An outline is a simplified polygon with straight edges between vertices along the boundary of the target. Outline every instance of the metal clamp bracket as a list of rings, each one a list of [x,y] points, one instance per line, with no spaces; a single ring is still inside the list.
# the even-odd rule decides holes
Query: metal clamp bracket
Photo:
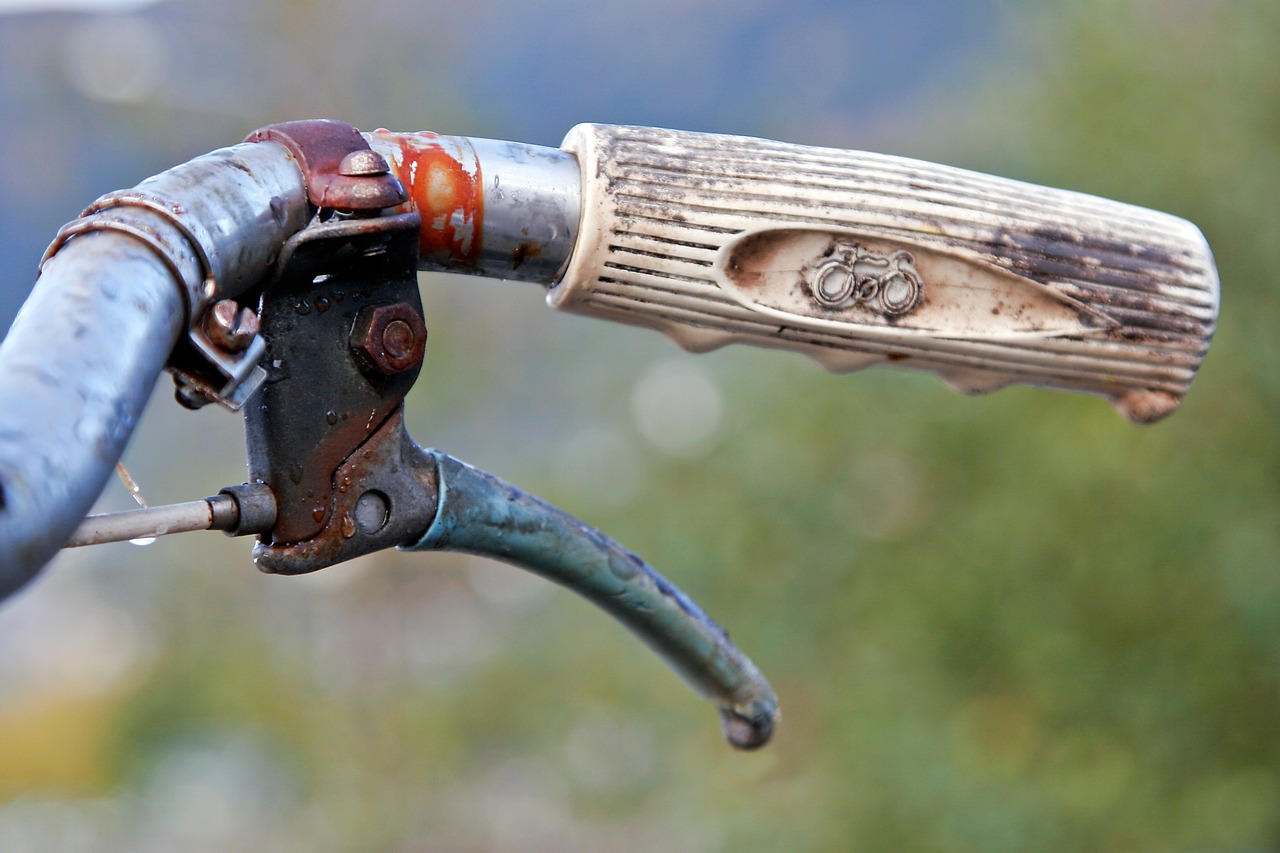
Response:
[[[434,515],[434,481],[428,469],[424,481],[414,477],[413,448],[400,419],[403,400],[421,370],[427,334],[416,278],[418,214],[317,221],[284,245],[274,279],[263,291],[260,332],[267,343],[265,385],[244,412],[251,481],[269,484],[277,499],[277,521],[255,549],[255,561],[265,571],[294,574],[311,571],[367,553],[401,544],[422,531]]]
[[[246,142],[274,141],[286,146],[297,159],[304,172],[309,200],[318,208],[345,211],[374,211],[403,204],[409,198],[399,179],[392,175],[385,159],[374,151],[355,127],[340,121],[317,119],[281,123],[258,129],[246,138]]]
[[[259,365],[267,348],[258,333],[257,314],[230,300],[209,303],[218,291],[209,259],[202,254],[200,235],[188,234],[199,254],[207,280],[192,307],[189,335],[176,349],[170,365],[178,386],[177,397],[181,404],[193,408],[215,401],[237,412],[260,387],[267,375]],[[403,186],[389,171],[387,163],[352,125],[332,120],[305,120],[266,126],[249,135],[245,142],[273,141],[285,146],[297,161],[304,175],[309,203],[318,209],[366,215],[401,204],[408,198]],[[130,198],[127,203],[142,204],[163,214],[169,212],[162,202]]]

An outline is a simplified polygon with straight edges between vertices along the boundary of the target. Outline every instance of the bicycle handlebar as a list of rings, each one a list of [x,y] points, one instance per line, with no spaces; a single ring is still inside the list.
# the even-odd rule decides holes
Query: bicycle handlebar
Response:
[[[0,548],[6,556],[0,572],[0,597],[24,585],[59,549],[97,497],[120,454],[179,333],[183,314],[181,297],[169,270],[138,242],[118,235],[96,234],[79,239],[51,261],[0,350]]]
[[[986,391],[1016,382],[1101,394],[1137,423],[1158,420],[1179,405],[1209,345],[1218,311],[1218,277],[1202,234],[1182,219],[1109,201],[899,158],[732,137],[584,124],[570,132],[563,150],[426,133],[359,132],[345,124],[321,121],[280,124],[98,201],[57,235],[31,296],[0,348],[0,599],[25,585],[70,537],[114,468],[162,368],[178,374],[180,400],[194,406],[216,399],[238,409],[265,380],[260,404],[245,410],[253,485],[223,490],[252,500],[212,526],[260,535],[254,558],[264,570],[299,574],[387,547],[455,548],[507,559],[574,588],[617,616],[722,708],[730,741],[747,748],[764,743],[777,717],[772,691],[747,658],[679,591],[606,537],[547,505],[447,458],[422,452],[403,431],[402,402],[421,365],[426,334],[413,268],[455,271],[546,284],[551,306],[661,330],[693,352],[737,342],[801,351],[832,371],[884,362],[933,371],[964,392]],[[256,312],[233,301],[246,294],[260,303]]]
[[[1133,421],[1156,421],[1178,405],[1205,354],[1216,321],[1219,288],[1211,254],[1197,228],[1182,219],[1118,203],[900,158],[734,137],[584,124],[569,133],[564,150],[489,140],[379,130],[363,136],[408,193],[401,210],[421,213],[420,266],[545,284],[553,307],[661,329],[688,350],[701,351],[736,341],[801,351],[831,370],[852,370],[877,362],[930,370],[970,393],[1019,382],[1104,394]],[[184,329],[213,301],[234,296],[262,279],[288,237],[304,227],[316,210],[295,152],[270,140],[218,150],[100,200],[58,237],[31,296],[0,349],[0,552],[9,555],[0,574],[0,598],[19,587],[49,560],[91,504],[121,452],[157,375]]]

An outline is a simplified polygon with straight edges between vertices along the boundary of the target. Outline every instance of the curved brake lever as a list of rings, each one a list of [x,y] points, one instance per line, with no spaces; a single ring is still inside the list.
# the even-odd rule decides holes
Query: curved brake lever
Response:
[[[720,708],[725,736],[734,747],[752,750],[768,741],[779,716],[776,696],[756,667],[694,602],[641,559],[599,531],[547,503],[439,451],[425,451],[437,461],[438,507],[433,523],[419,541],[402,549],[458,551],[496,558],[527,569],[583,595],[616,618],[654,649],[695,689]]]
[[[726,740],[739,749],[755,749],[768,742],[779,718],[777,697],[759,671],[697,604],[639,557],[596,529],[528,493],[437,450],[422,450],[406,434],[399,410],[356,454],[364,473],[358,489],[345,493],[335,510],[351,522],[352,535],[344,538],[351,549],[376,550],[386,536],[404,537],[403,531],[427,529],[399,546],[404,551],[454,551],[502,560],[565,586],[610,613],[660,655],[692,687],[719,708]],[[230,535],[270,534],[278,522],[274,492],[263,483],[230,487],[205,500],[88,517],[66,546],[73,547],[198,530],[222,530]],[[345,558],[321,541],[288,548],[256,547],[257,561],[263,570],[288,574],[313,570]]]

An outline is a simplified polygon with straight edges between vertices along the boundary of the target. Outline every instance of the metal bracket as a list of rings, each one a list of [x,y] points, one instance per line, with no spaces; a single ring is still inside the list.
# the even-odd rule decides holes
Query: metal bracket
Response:
[[[169,366],[175,377],[178,402],[192,409],[215,401],[234,411],[239,411],[267,377],[259,365],[266,347],[257,333],[257,319],[253,312],[230,300],[209,303],[217,290],[207,258],[201,258],[207,279],[199,298],[190,299],[190,331],[174,352]],[[332,120],[305,120],[266,126],[251,133],[245,142],[273,141],[285,146],[296,159],[304,175],[309,201],[318,209],[366,216],[404,203],[408,196],[401,182],[391,173],[385,159],[371,149],[364,137],[350,124]],[[145,204],[147,208],[167,213],[163,204]],[[143,204],[140,200],[122,198],[112,203]],[[199,252],[202,242],[193,238],[190,242]]]
[[[333,120],[303,120],[276,124],[258,129],[246,137],[246,142],[274,141],[286,146],[297,159],[306,177],[308,197],[317,208],[345,211],[375,211],[402,204],[409,198],[399,179],[392,175],[384,158],[372,150],[358,130],[349,124]]]
[[[131,190],[107,194],[84,211],[79,218],[61,229],[41,260],[41,268],[65,243],[79,235],[95,231],[111,231],[127,234],[149,246],[169,269],[175,281],[184,282],[183,264],[193,261],[199,266],[199,281],[183,288],[188,334],[179,340],[167,366],[179,387],[178,400],[192,409],[216,400],[235,412],[255,392],[266,375],[256,366],[264,351],[263,341],[255,339],[252,332],[231,337],[219,334],[218,319],[210,310],[231,306],[240,311],[233,301],[213,302],[219,290],[213,265],[206,248],[214,242],[197,218],[186,215],[182,208],[146,192]]]
[[[434,473],[430,461],[415,462],[415,447],[404,432],[401,416],[402,402],[420,371],[427,335],[416,278],[420,216],[413,213],[374,218],[336,219],[309,226],[284,245],[274,280],[263,291],[260,334],[266,341],[266,383],[244,413],[251,480],[269,485],[277,498],[277,522],[255,549],[255,561],[266,571],[294,574],[312,571],[366,553],[406,543],[429,524],[435,510]]]

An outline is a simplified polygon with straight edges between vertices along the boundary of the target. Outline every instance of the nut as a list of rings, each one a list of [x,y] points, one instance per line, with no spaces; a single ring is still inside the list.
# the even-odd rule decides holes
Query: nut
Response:
[[[428,332],[420,312],[408,303],[401,302],[389,305],[367,306],[360,310],[353,325],[350,342],[353,353],[364,372],[374,377],[395,375],[418,367],[422,362]]]

